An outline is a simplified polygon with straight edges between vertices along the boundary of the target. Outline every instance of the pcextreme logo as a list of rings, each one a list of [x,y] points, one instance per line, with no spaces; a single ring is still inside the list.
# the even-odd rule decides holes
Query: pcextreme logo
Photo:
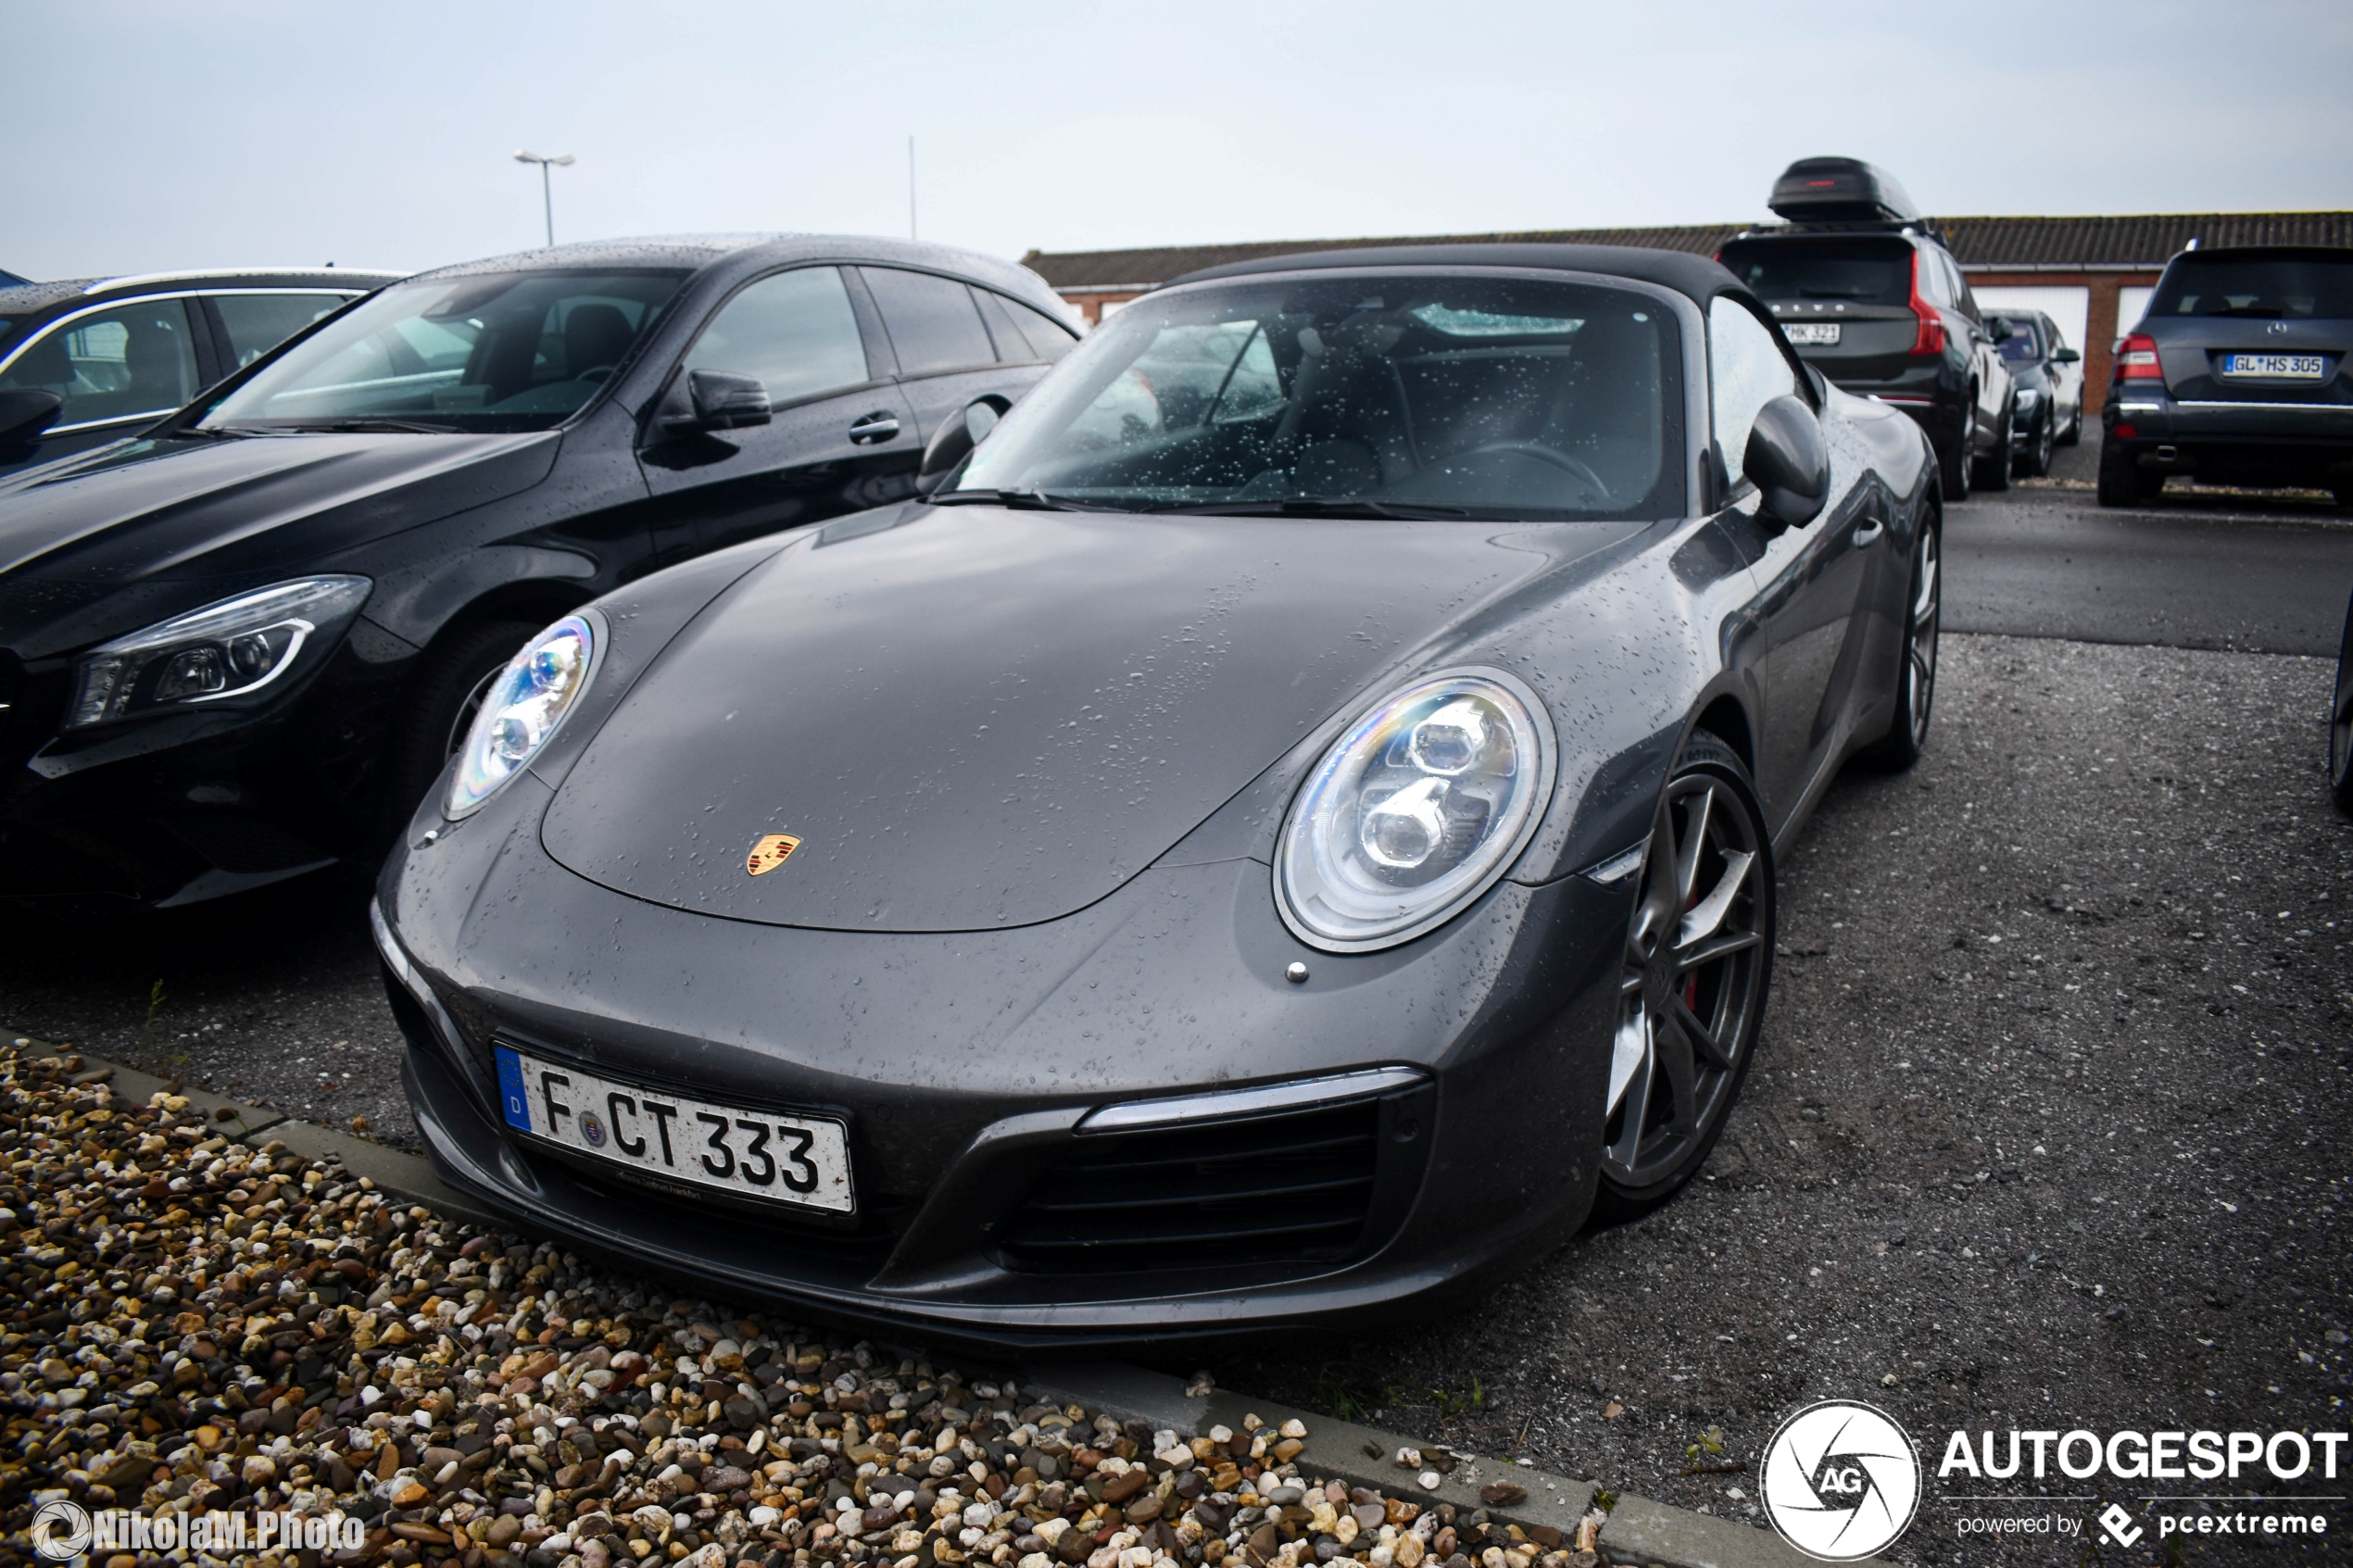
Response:
[[[1878,1553],[1904,1534],[1917,1511],[1921,1490],[1921,1464],[1910,1437],[1889,1415],[1867,1403],[1826,1399],[1795,1412],[1775,1432],[1767,1448],[1761,1472],[1762,1506],[1776,1530],[1799,1551],[1823,1562],[1852,1562]]]

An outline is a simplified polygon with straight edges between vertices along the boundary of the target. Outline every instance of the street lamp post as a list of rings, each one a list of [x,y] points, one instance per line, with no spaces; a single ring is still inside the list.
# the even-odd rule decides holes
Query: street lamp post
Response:
[[[547,244],[551,249],[554,245],[552,216],[552,199],[549,169],[551,166],[571,166],[575,159],[569,154],[542,156],[519,148],[513,156],[517,161],[539,165],[543,177],[543,203],[545,207]]]

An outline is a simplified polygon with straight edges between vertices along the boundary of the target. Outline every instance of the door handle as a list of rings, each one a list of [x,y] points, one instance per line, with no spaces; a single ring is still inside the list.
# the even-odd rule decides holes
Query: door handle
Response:
[[[875,445],[889,441],[900,433],[900,426],[898,417],[887,411],[878,411],[853,421],[849,430],[849,438],[854,445]]]
[[[1868,520],[1856,532],[1854,542],[1856,548],[1867,547],[1877,541],[1884,531],[1884,523],[1876,518]]]

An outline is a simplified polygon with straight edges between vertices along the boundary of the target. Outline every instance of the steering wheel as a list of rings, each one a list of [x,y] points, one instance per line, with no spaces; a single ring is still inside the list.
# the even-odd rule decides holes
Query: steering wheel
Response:
[[[1509,453],[1527,456],[1570,475],[1589,486],[1604,502],[1611,499],[1609,489],[1589,467],[1572,456],[1537,442],[1519,440],[1496,440],[1478,445],[1457,455],[1461,458],[1470,458],[1491,453]]]
[[[609,364],[586,369],[569,378],[573,380],[599,383],[608,379],[616,368],[618,364]]]

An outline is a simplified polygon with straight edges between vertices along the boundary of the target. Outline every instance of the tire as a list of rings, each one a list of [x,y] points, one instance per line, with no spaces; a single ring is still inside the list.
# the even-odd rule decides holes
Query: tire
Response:
[[[1770,980],[1776,913],[1770,847],[1749,773],[1733,750],[1704,731],[1690,737],[1662,793],[1622,959],[1621,1010],[1609,1075],[1595,1215],[1605,1221],[1632,1217],[1667,1200],[1702,1167],[1722,1130],[1755,1053]],[[1705,923],[1689,931],[1695,914]]]
[[[384,819],[393,830],[405,823],[457,750],[488,686],[523,645],[544,628],[541,622],[500,620],[482,622],[457,633],[433,652],[420,673],[396,731],[383,804]]]
[[[2353,604],[2348,604],[2347,617],[2340,646],[2330,726],[2330,791],[2337,810],[2353,817]]]
[[[1908,769],[1923,755],[1932,711],[1941,627],[1941,521],[1931,514],[1922,520],[1915,543],[1895,681],[1895,709],[1886,734],[1857,755],[1867,764],[1891,772]]]
[[[1976,483],[1988,492],[2007,491],[2009,487],[2015,458],[2015,425],[2016,407],[2014,398],[2005,404],[1993,448],[1980,460],[1980,466],[1973,477]]]
[[[1947,441],[1934,445],[1940,471],[1943,498],[1948,502],[1965,501],[1969,495],[1971,477],[1970,447],[1973,436],[1973,393],[1960,416],[1960,427]]]
[[[2124,507],[2143,505],[2157,498],[2162,490],[2165,476],[2142,470],[2128,451],[2112,445],[2104,447],[2100,455],[2097,482],[2097,502],[2104,507]]]
[[[2047,478],[2052,466],[2056,443],[2053,428],[2056,422],[2056,410],[2045,408],[2028,438],[2018,460],[2017,470],[2020,477]]]

